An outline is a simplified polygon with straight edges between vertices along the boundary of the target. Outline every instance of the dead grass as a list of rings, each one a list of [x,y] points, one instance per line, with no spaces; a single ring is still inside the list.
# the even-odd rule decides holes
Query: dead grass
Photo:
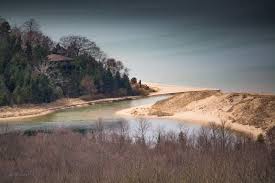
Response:
[[[22,135],[22,133],[8,133],[0,135],[0,172],[1,182],[87,182],[156,182],[160,183],[175,182],[247,182],[251,183],[266,182],[272,182],[274,174],[269,147],[265,144],[256,142],[245,136],[233,134],[229,128],[225,126],[217,126],[213,124],[210,128],[203,127],[198,134],[191,134],[186,131],[182,130],[180,134],[170,132],[160,131],[156,134],[156,138],[152,141],[143,141],[148,126],[144,120],[140,120],[140,125],[135,136],[130,137],[126,123],[121,123],[120,127],[113,131],[105,131],[100,122],[97,125],[97,130],[89,133],[74,133],[70,131],[62,129],[49,133],[42,133],[32,134],[35,136]]]

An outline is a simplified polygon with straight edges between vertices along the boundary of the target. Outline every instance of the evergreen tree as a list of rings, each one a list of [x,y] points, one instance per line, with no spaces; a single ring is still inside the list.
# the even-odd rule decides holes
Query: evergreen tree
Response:
[[[8,91],[5,85],[4,81],[3,76],[0,75],[0,106],[3,105],[7,105],[9,103],[8,100]]]
[[[114,82],[114,90],[117,91],[120,87],[121,89],[121,77],[119,72],[117,71],[115,75]]]
[[[114,85],[114,79],[112,74],[110,70],[109,68],[103,78],[103,88],[105,93],[109,95],[111,95],[113,93]]]
[[[26,54],[28,61],[31,62],[32,60],[32,47],[30,42],[28,41],[27,40],[25,54]]]
[[[122,80],[122,87],[126,89],[127,90],[127,94],[130,95],[132,95],[132,89],[131,84],[130,84],[128,75],[124,74]]]
[[[0,18],[0,105],[7,105],[29,103],[40,103],[53,101],[60,97],[66,96],[71,97],[78,97],[86,91],[92,94],[102,93],[106,96],[129,95],[133,94],[128,75],[124,73],[122,78],[122,73],[125,69],[122,62],[111,59],[101,58],[104,54],[96,45],[93,41],[91,41],[84,37],[74,36],[70,36],[62,40],[63,47],[57,45],[53,53],[61,54],[68,53],[71,49],[78,53],[69,53],[74,55],[74,60],[69,62],[57,62],[53,64],[46,60],[53,42],[39,30],[39,25],[33,18],[25,23],[22,30],[15,28],[11,28],[9,24],[6,20]],[[100,56],[102,62],[97,61]]]

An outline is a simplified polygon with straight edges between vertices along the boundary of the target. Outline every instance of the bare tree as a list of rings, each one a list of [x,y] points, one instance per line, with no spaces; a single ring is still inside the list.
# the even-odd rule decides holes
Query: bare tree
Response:
[[[231,132],[231,128],[229,124],[225,121],[221,121],[221,124],[216,124],[213,122],[212,121],[209,125],[210,134],[209,132],[210,136],[210,137],[212,144],[216,149],[221,148],[221,150],[225,150],[231,140],[232,137]]]
[[[100,50],[95,58],[96,60],[100,62],[104,62],[107,58],[107,54],[105,53],[101,50]]]
[[[185,127],[184,124],[180,123],[179,125],[178,123],[179,132],[178,136],[178,140],[179,144],[183,145],[181,146],[184,147],[185,147],[187,142],[188,130],[189,129]]]
[[[0,124],[0,134],[4,134],[9,132],[10,131],[10,127],[8,123],[3,123],[5,124]]]
[[[34,71],[38,74],[44,75],[48,77],[50,80],[51,76],[51,71],[49,62],[45,61],[42,62],[38,65],[34,67]]]
[[[90,55],[91,56],[96,60],[100,62],[101,62],[107,58],[107,55],[97,46],[94,47],[88,52]]]
[[[227,121],[221,121],[221,125],[219,127],[219,131],[220,143],[222,150],[226,150],[225,149],[230,141],[231,135],[231,128]]]
[[[23,31],[28,32],[40,32],[40,27],[39,23],[34,19],[32,18],[30,19],[25,22],[24,23],[22,27],[23,29]]]
[[[95,42],[92,41],[85,37],[81,36],[73,35],[68,35],[70,36],[65,36],[60,39],[60,43],[66,50],[67,48],[67,56],[74,57],[74,56],[78,56],[84,54],[86,54],[94,57],[98,57],[100,52],[100,49],[96,46]]]
[[[119,131],[119,135],[121,136],[125,136],[124,137],[128,135],[129,134],[129,130],[130,128],[128,122],[124,119],[119,119],[118,123],[119,129],[118,127]]]
[[[39,33],[40,31],[40,27],[39,23],[34,19],[32,18],[30,19],[25,22],[24,23],[21,27],[23,32],[26,36],[26,41],[28,41],[32,42],[33,41],[35,36],[34,37],[35,33]]]
[[[143,118],[138,118],[137,121],[138,125],[136,131],[136,135],[139,143],[140,142],[141,144],[145,144],[145,138],[147,133],[151,126],[151,125],[148,120],[149,119]]]
[[[130,129],[129,125],[127,121],[123,119],[119,119],[118,124],[118,130],[119,140],[120,150],[122,147],[126,142],[129,138],[129,129]]]
[[[114,75],[118,72],[122,74],[122,75],[124,74],[128,76],[129,74],[129,69],[125,67],[121,61],[117,61],[117,60],[113,58],[110,58],[103,61],[103,63],[105,68],[110,70],[113,75]]]
[[[100,117],[96,122],[95,124],[96,128],[96,134],[98,134],[98,138],[96,139],[98,139],[100,143],[102,143],[104,139],[104,128],[103,121]]]

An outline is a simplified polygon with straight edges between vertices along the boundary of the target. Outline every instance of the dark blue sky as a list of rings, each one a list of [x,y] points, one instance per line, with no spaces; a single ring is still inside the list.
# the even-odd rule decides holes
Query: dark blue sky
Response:
[[[140,0],[136,1],[124,0],[86,0],[70,1],[46,0],[42,1],[36,0],[0,0],[0,15],[9,20],[12,25],[19,25],[29,18],[35,18],[40,22],[42,30],[56,41],[63,35],[72,34],[81,34],[97,42],[108,55],[123,60],[131,70],[131,74],[145,80],[160,82],[222,88],[230,90],[241,90],[275,92],[275,20],[275,5],[274,0],[168,0]]]
[[[143,18],[154,18],[171,16],[175,17],[192,16],[202,16],[209,20],[234,21],[248,21],[256,23],[273,23],[274,17],[274,0],[191,0],[172,0],[168,1],[164,0],[77,0],[73,1],[67,0],[8,0],[1,0],[0,12],[6,15],[21,16],[21,15],[60,16],[82,16],[87,17],[91,16],[106,17]]]

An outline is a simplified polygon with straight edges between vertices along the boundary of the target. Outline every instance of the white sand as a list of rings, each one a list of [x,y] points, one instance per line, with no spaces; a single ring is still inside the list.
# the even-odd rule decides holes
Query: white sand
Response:
[[[0,122],[9,122],[26,118],[31,118],[41,116],[43,116],[57,111],[71,108],[82,107],[99,103],[113,102],[115,101],[130,100],[135,99],[140,97],[138,96],[131,96],[129,97],[108,98],[89,101],[85,101],[78,98],[68,98],[60,99],[54,102],[46,104],[36,104],[38,105],[30,104],[22,105],[10,107],[10,106],[1,107],[0,110]]]
[[[264,133],[264,130],[251,125],[246,125],[242,124],[229,120],[224,119],[231,119],[232,116],[230,112],[230,104],[223,102],[219,101],[219,95],[225,95],[218,92],[217,95],[209,96],[201,100],[197,98],[192,94],[183,99],[179,95],[179,98],[174,98],[171,102],[171,100],[166,101],[165,104],[159,104],[153,107],[153,110],[158,111],[158,110],[162,111],[164,107],[165,108],[164,112],[166,112],[171,115],[162,116],[158,115],[152,115],[152,106],[155,104],[150,104],[131,108],[125,109],[117,112],[116,114],[120,116],[146,117],[147,118],[168,118],[183,121],[197,123],[202,125],[206,125],[212,122],[217,124],[221,124],[221,121],[226,121],[229,126],[234,130],[235,130],[251,134],[255,136],[261,133]],[[158,95],[178,93],[186,92],[191,91],[199,91],[210,90],[206,88],[183,87],[179,86],[167,85],[152,83],[146,83],[150,86],[157,88],[158,92],[151,94],[154,95]],[[237,101],[233,101],[234,104],[250,98],[248,97],[245,99],[241,98],[239,99],[237,95]],[[183,105],[186,100],[190,102],[189,104],[182,108],[177,106]],[[239,115],[244,115],[241,110]],[[211,93],[211,91],[208,92]]]
[[[219,89],[209,88],[202,88],[198,87],[182,86],[172,85],[157,83],[146,82],[142,83],[145,84],[154,89],[158,91],[150,94],[150,96],[156,96],[169,94],[173,94],[180,93],[188,91],[194,91],[211,90],[217,90]]]
[[[164,116],[160,117],[155,115],[149,115],[149,111],[151,107],[154,104],[146,104],[148,105],[144,105],[136,107],[126,109],[116,112],[116,115],[123,117],[123,116],[128,117],[137,117],[156,118],[173,119],[175,120],[190,122],[202,125],[207,125],[211,122],[220,125],[221,123],[221,119],[213,115],[211,115],[203,113],[189,111],[187,112],[182,112],[176,113],[171,116]],[[247,125],[244,125],[236,123],[227,122],[227,125],[231,127],[234,130],[250,134],[256,137],[258,135],[262,133],[264,133],[262,129]]]
[[[84,101],[78,98],[68,99],[65,98],[48,104],[28,105],[22,105],[10,107],[8,106],[0,107],[0,122],[2,121],[6,122],[7,121],[11,121],[25,118],[29,118],[41,116],[45,115],[61,110],[69,108],[77,107],[81,107],[97,103],[108,102],[109,102],[132,99],[140,98],[139,96],[136,96],[132,97],[128,97],[110,98],[102,99],[91,101]],[[202,90],[201,88],[183,87],[182,86],[168,85],[153,83],[143,83],[157,90],[157,92],[151,93],[150,96],[157,96],[162,95],[179,93],[192,90],[193,91]]]

